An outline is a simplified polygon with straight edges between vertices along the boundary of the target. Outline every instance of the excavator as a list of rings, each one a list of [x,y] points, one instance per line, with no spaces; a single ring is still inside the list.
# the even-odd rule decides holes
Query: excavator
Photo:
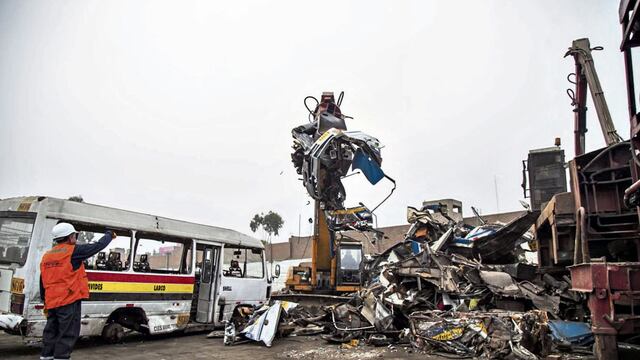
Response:
[[[294,139],[292,161],[309,195],[314,201],[313,233],[311,243],[311,263],[302,263],[290,269],[286,281],[286,287],[291,293],[334,296],[360,290],[362,262],[364,255],[361,241],[347,234],[357,232],[372,243],[383,234],[374,228],[374,211],[395,191],[395,181],[381,170],[380,142],[374,137],[359,131],[347,131],[346,119],[352,118],[343,114],[340,108],[345,92],[341,92],[337,100],[332,92],[324,92],[319,100],[311,96],[305,97],[305,105],[309,113],[309,123],[293,128],[292,135]],[[357,170],[362,173],[373,186],[384,178],[392,182],[394,186],[388,196],[372,210],[362,203],[355,207],[345,208],[346,192],[341,180],[345,177],[357,174]],[[308,105],[310,101],[315,101],[315,107]]]

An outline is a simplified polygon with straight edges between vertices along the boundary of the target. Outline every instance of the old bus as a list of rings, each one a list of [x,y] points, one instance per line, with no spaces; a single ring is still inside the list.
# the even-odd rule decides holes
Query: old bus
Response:
[[[41,336],[46,320],[39,292],[39,264],[42,256],[52,245],[51,231],[54,225],[62,221],[72,223],[78,231],[78,243],[96,241],[108,230],[116,231],[117,237],[108,247],[85,262],[90,288],[90,298],[82,302],[81,336],[102,336],[111,341],[119,340],[127,329],[152,334],[217,327],[229,320],[237,307],[259,305],[267,301],[271,290],[271,280],[267,277],[264,256],[264,247],[260,241],[233,230],[175,220],[157,216],[48,197],[21,197],[0,200],[0,328],[11,334],[22,335],[27,341]]]

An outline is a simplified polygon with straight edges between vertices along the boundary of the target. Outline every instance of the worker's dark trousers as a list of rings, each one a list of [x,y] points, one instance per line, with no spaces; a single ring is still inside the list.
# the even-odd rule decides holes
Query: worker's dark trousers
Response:
[[[79,300],[73,303],[48,310],[48,316],[46,325],[43,334],[43,340],[44,346],[41,355],[41,359],[69,359],[75,343],[79,336],[81,323],[81,301]]]

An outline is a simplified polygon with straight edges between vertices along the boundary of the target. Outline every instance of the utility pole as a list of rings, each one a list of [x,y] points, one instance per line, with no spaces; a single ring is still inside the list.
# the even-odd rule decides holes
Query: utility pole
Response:
[[[495,197],[496,201],[497,213],[501,212],[500,211],[499,200],[498,192],[497,177],[498,176],[494,175],[494,181]]]

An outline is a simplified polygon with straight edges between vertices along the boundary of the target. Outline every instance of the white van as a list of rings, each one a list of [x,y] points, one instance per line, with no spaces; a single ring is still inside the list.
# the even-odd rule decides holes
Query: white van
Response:
[[[155,334],[194,329],[209,329],[221,325],[232,317],[238,306],[259,306],[267,301],[271,292],[271,280],[267,277],[263,244],[256,239],[229,229],[197,224],[107,207],[47,197],[21,197],[0,200],[0,329],[11,334],[21,335],[27,339],[41,336],[46,320],[39,292],[39,263],[44,253],[54,245],[50,234],[54,225],[62,221],[73,224],[78,231],[78,243],[96,241],[108,230],[116,231],[117,237],[108,247],[84,263],[89,281],[90,297],[82,303],[81,336],[102,336],[111,341],[118,341],[123,335],[126,328],[149,334]]]

